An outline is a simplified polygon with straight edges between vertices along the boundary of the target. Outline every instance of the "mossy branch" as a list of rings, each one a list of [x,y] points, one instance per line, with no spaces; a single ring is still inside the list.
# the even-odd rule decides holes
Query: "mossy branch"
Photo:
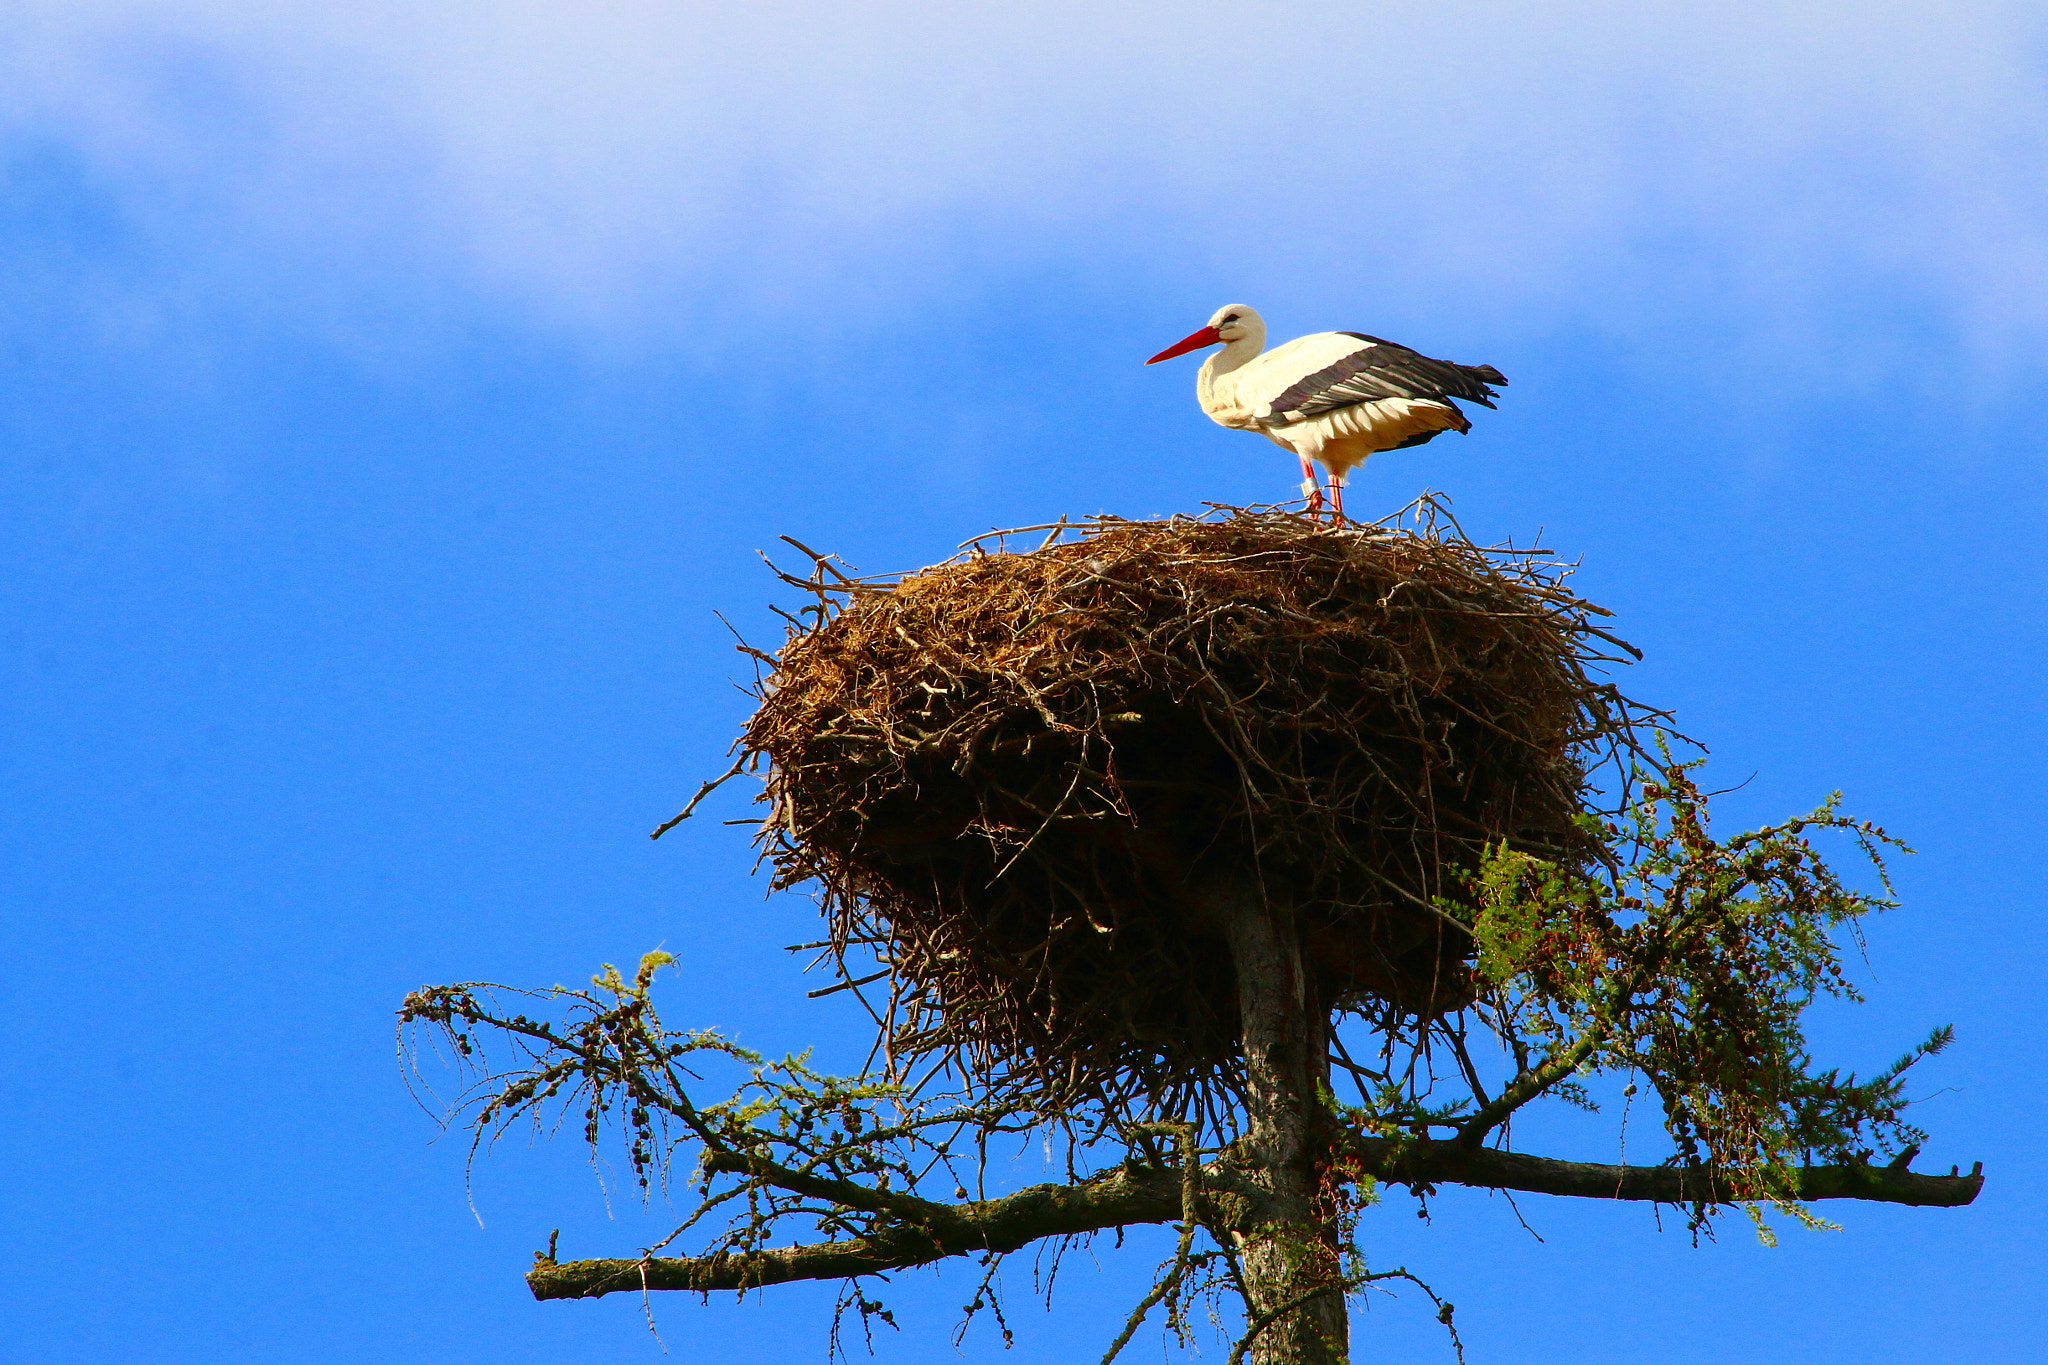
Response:
[[[1033,1186],[1004,1198],[951,1204],[898,1197],[892,1201],[901,1220],[867,1235],[828,1242],[705,1256],[540,1261],[526,1279],[536,1299],[597,1297],[622,1290],[744,1290],[793,1281],[841,1279],[918,1266],[952,1256],[1017,1250],[1038,1240],[1181,1220],[1186,1205],[1184,1172],[1164,1166],[1118,1168],[1091,1181]],[[1455,1141],[1401,1141],[1356,1135],[1343,1142],[1347,1175],[1412,1186],[1460,1185],[1574,1197],[1687,1205],[1728,1201],[1737,1195],[1699,1169],[1576,1162],[1465,1146]],[[1899,1167],[1852,1163],[1794,1168],[1782,1196],[1803,1201],[1849,1199],[1923,1207],[1958,1207],[1972,1203],[1984,1183],[1980,1166],[1967,1175],[1924,1175]],[[1231,1161],[1205,1164],[1198,1183],[1210,1198],[1225,1197],[1243,1178]]]

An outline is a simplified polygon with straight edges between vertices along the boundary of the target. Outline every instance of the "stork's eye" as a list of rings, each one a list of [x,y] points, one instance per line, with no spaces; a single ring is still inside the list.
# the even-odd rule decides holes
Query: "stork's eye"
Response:
[[[1223,319],[1224,323],[1229,323],[1238,321],[1240,315],[1232,312]]]

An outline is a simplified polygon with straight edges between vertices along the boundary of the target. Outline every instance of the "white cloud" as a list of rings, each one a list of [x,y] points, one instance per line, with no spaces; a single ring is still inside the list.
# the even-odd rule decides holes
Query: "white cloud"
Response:
[[[1045,250],[1164,262],[1278,294],[1374,294],[1485,311],[1539,311],[1611,328],[1664,325],[1666,302],[1713,296],[1822,336],[1865,294],[1936,312],[1988,353],[2037,335],[2048,299],[2048,124],[2038,10],[1996,0],[1835,3],[1116,3],[566,3],[373,0],[321,10],[224,0],[35,0],[0,51],[0,100],[16,141],[41,137],[74,149],[152,232],[200,221],[259,250],[448,274],[557,314],[616,319],[693,290],[801,288],[856,273],[906,289],[966,231],[992,261]]]

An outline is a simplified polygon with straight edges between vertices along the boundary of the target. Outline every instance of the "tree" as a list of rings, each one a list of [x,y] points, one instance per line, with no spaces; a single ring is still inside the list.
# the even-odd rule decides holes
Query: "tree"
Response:
[[[1815,839],[1846,839],[1889,894],[1882,854],[1897,841],[1827,801],[1808,815],[1722,839],[1712,832],[1695,760],[1674,760],[1667,717],[1630,703],[1604,677],[1626,649],[1539,556],[1472,546],[1423,510],[1420,527],[1325,527],[1275,512],[1057,528],[1030,554],[984,552],[892,585],[856,580],[822,554],[798,584],[813,598],[767,669],[738,763],[663,831],[734,774],[767,768],[765,843],[781,885],[817,890],[838,990],[881,991],[872,1064],[845,1078],[662,1023],[652,997],[662,953],[572,991],[463,983],[413,992],[401,1025],[442,1035],[476,1080],[449,1113],[482,1143],[511,1124],[574,1112],[594,1149],[618,1134],[643,1192],[665,1189],[688,1161],[697,1205],[667,1240],[632,1257],[559,1261],[551,1244],[527,1277],[542,1300],[650,1290],[753,1290],[795,1280],[844,1280],[841,1311],[888,1316],[863,1277],[953,1257],[978,1259],[984,1275],[968,1316],[991,1305],[1001,1258],[1035,1244],[1145,1224],[1174,1224],[1177,1246],[1103,1358],[1113,1359],[1154,1312],[1185,1342],[1204,1299],[1229,1298],[1240,1321],[1227,1364],[1309,1365],[1346,1359],[1348,1294],[1396,1278],[1432,1296],[1455,1344],[1452,1307],[1404,1268],[1375,1269],[1357,1240],[1358,1213],[1382,1183],[1425,1195],[1444,1183],[1677,1205],[1698,1230],[1731,1206],[1817,1225],[1809,1204],[1838,1197],[1940,1207],[1970,1203],[1983,1177],[1910,1171],[1924,1134],[1906,1120],[1906,1070],[1948,1043],[1941,1028],[1869,1079],[1818,1067],[1806,1050],[1801,1012],[1820,996],[1854,997],[1836,939],[1891,902],[1843,881]],[[1590,1164],[1513,1151],[1512,1120],[1543,1101],[1588,1105],[1601,1075],[1655,1094],[1673,1149],[1657,1166]],[[1007,1134],[1057,1137],[1068,1178],[1005,1193],[986,1190],[988,1144]],[[735,1095],[702,1104],[693,1067],[719,1057],[748,1070]]]

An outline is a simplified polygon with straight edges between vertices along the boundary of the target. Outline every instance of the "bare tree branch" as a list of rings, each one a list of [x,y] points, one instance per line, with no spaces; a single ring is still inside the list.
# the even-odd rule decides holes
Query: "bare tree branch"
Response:
[[[1183,1213],[1182,1172],[1173,1169],[1121,1167],[1101,1177],[1070,1185],[1040,1184],[1001,1199],[948,1204],[895,1195],[893,1212],[905,1218],[875,1233],[832,1242],[695,1258],[608,1259],[553,1263],[542,1258],[527,1278],[536,1299],[594,1297],[620,1290],[661,1289],[699,1290],[742,1289],[797,1280],[836,1279],[919,1265],[953,1255],[1013,1251],[1045,1237],[1087,1233],[1122,1226],[1172,1221]],[[1203,1173],[1214,1186],[1226,1188],[1238,1182],[1219,1162]]]
[[[1576,1197],[1682,1204],[1735,1202],[1741,1197],[1700,1169],[1668,1166],[1634,1166],[1575,1162],[1467,1146],[1454,1141],[1422,1141],[1401,1145],[1382,1139],[1352,1138],[1347,1148],[1371,1174],[1395,1184],[1456,1184]],[[1980,1162],[1969,1175],[1932,1176],[1914,1173],[1902,1167],[1859,1164],[1815,1165],[1794,1168],[1795,1186],[1777,1193],[1798,1202],[1843,1198],[1925,1207],[1959,1207],[1973,1202],[1983,1183]]]
[[[536,1299],[595,1297],[621,1290],[741,1290],[790,1281],[839,1279],[915,1266],[959,1254],[1012,1251],[1044,1238],[1175,1221],[1184,1215],[1183,1173],[1177,1169],[1124,1167],[1077,1185],[1038,1185],[1001,1199],[950,1204],[890,1194],[891,1213],[903,1219],[873,1234],[838,1241],[694,1258],[624,1258],[554,1262],[542,1257],[527,1278]],[[1573,1162],[1464,1146],[1456,1142],[1353,1137],[1340,1144],[1360,1174],[1405,1186],[1455,1184],[1567,1196],[1681,1204],[1728,1202],[1731,1194],[1699,1170]],[[1981,1164],[1968,1175],[1926,1176],[1899,1167],[1853,1164],[1797,1167],[1795,1187],[1783,1195],[1802,1201],[1844,1198],[1925,1207],[1958,1207],[1972,1203],[1982,1186]],[[1230,1198],[1243,1179],[1226,1160],[1205,1166],[1199,1179],[1205,1199]]]

